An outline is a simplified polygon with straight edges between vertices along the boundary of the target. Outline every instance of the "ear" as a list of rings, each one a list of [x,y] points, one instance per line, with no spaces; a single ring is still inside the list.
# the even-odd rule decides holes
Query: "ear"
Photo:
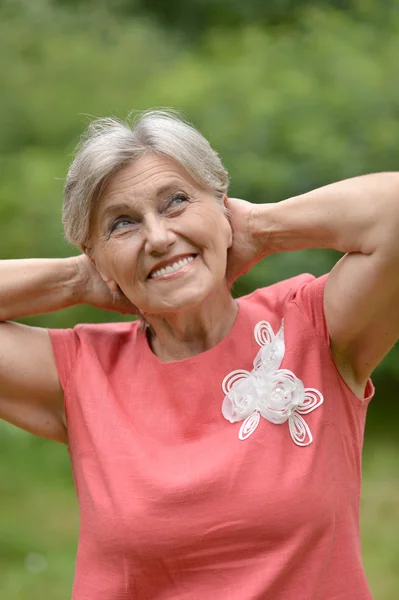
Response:
[[[91,263],[103,281],[107,286],[112,293],[114,293],[118,292],[119,288],[119,287],[116,281],[107,275],[103,269],[101,269],[95,259],[93,254],[89,253],[86,253]]]
[[[233,233],[231,221],[232,214],[228,206],[228,199],[227,195],[224,195],[223,197],[224,213],[228,222],[229,227],[228,232],[228,248],[232,247],[233,241]]]

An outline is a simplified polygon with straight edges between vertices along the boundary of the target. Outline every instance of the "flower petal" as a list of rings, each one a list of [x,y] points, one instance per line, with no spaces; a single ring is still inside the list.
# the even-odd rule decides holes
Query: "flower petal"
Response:
[[[239,433],[239,439],[244,440],[248,438],[254,432],[258,425],[260,421],[260,415],[258,411],[256,411],[244,420],[241,426]]]
[[[254,335],[255,339],[259,346],[264,346],[268,344],[272,343],[276,336],[269,322],[265,321],[259,321],[255,327],[254,331]]]
[[[248,378],[252,374],[246,370],[234,370],[227,375],[222,382],[222,386],[223,392],[227,395],[235,384],[240,380]]]
[[[256,356],[253,363],[255,370],[261,368],[268,372],[276,371],[280,367],[285,354],[284,331],[284,318],[276,336],[274,334],[269,323],[263,321],[257,324],[255,328],[255,338],[257,342],[261,347]]]
[[[266,373],[270,373],[278,370],[282,362],[284,356],[285,350],[284,342],[282,342],[279,340],[275,340],[268,345],[261,347],[256,356],[253,363],[255,371],[259,369],[263,369]]]
[[[293,413],[288,420],[290,433],[293,440],[296,445],[301,446],[307,446],[311,444],[313,440],[309,427],[304,419],[299,414]]]
[[[304,399],[298,407],[297,407],[296,411],[301,414],[307,414],[311,412],[321,405],[324,401],[323,395],[317,390],[313,388],[305,388],[305,395]]]
[[[224,380],[222,386],[226,394],[222,406],[222,413],[224,417],[232,423],[243,420],[253,412],[256,407],[256,390],[254,386],[254,375],[244,370],[237,370],[230,373]]]
[[[280,424],[284,423],[304,400],[304,389],[302,381],[295,376],[292,372],[286,369],[281,369],[264,376],[262,368],[256,372],[256,380],[257,400],[256,407],[264,418],[275,424]]]

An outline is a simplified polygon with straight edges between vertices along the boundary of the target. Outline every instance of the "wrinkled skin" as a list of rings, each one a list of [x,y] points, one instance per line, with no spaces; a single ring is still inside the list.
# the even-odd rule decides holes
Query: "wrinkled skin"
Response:
[[[91,294],[90,303],[122,312],[140,313],[149,324],[153,335],[153,350],[167,361],[192,355],[216,345],[231,329],[237,314],[237,305],[230,293],[231,283],[261,258],[252,229],[255,206],[242,200],[223,198],[222,202],[194,181],[182,167],[170,159],[152,154],[146,154],[137,161],[126,166],[110,178],[92,214],[92,251],[89,266],[86,258],[79,258],[81,268],[86,269]],[[159,270],[182,260],[190,261],[171,274]]]

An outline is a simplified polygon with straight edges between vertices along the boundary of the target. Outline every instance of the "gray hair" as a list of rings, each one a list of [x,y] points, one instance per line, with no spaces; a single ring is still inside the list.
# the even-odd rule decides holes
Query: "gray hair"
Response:
[[[151,109],[146,111],[135,113],[134,117],[124,121],[114,118],[100,118],[91,123],[79,142],[74,159],[69,169],[64,190],[63,219],[65,233],[67,240],[84,251],[90,251],[90,222],[93,207],[111,176],[125,166],[149,152],[169,157],[184,168],[201,187],[209,190],[220,203],[227,192],[229,179],[228,174],[217,153],[203,136],[177,111],[170,109]]]

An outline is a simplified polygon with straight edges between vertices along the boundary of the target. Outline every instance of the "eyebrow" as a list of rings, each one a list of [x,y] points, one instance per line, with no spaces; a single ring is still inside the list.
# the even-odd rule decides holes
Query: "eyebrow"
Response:
[[[102,221],[111,217],[115,214],[118,213],[122,213],[131,211],[131,207],[128,203],[122,202],[124,203],[120,203],[113,205],[112,205],[105,209],[100,215],[100,220]]]
[[[166,184],[157,190],[156,197],[158,199],[164,196],[169,194],[173,191],[175,191],[180,188],[187,187],[187,184],[183,186],[183,182],[176,180],[174,180]]]

